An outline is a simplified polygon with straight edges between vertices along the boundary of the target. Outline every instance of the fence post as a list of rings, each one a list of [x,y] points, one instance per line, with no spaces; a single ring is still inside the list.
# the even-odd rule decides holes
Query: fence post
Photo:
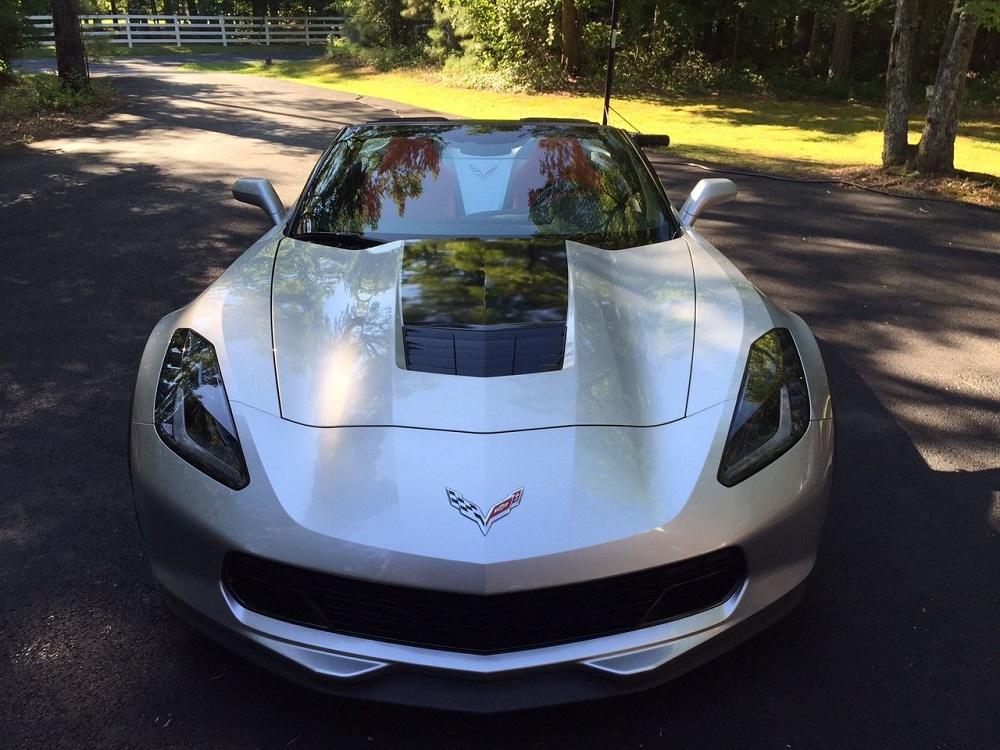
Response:
[[[220,17],[220,21],[222,38],[222,46],[227,47],[226,23],[227,19],[223,16],[224,17]]]
[[[305,21],[305,42],[308,47],[310,44],[310,27],[309,23],[310,19],[307,15]]]
[[[270,20],[268,16],[263,17],[264,24],[265,38],[265,45],[270,46],[269,21]]]
[[[178,15],[175,13],[173,16],[173,20],[175,35],[176,46],[179,47],[181,46],[181,41],[179,24]]]
[[[131,15],[125,15],[126,35],[127,45],[129,49],[133,48],[132,34],[131,21]]]

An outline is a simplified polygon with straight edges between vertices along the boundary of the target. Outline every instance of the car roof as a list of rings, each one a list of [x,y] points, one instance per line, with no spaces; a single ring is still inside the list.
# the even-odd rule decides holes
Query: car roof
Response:
[[[486,125],[508,125],[521,123],[526,124],[565,124],[601,127],[595,122],[581,118],[535,117],[529,117],[511,120],[499,119],[475,119],[453,118],[442,116],[413,116],[408,117],[380,118],[363,123],[371,125],[429,123],[451,122],[456,124],[477,126]]]

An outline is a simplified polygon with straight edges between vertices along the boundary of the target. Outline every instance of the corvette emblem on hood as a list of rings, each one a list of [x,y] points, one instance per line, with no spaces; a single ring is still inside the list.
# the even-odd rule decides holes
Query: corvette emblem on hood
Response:
[[[487,535],[493,523],[509,514],[520,502],[523,494],[523,487],[511,493],[503,500],[491,507],[485,514],[479,506],[465,498],[459,493],[450,488],[446,488],[450,504],[454,507],[465,517],[477,523],[483,535]]]

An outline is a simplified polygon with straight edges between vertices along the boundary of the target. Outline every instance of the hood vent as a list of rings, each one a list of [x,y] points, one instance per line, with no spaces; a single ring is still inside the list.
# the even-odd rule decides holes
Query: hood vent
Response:
[[[475,377],[494,377],[562,370],[567,335],[568,263],[564,240],[538,237],[490,239],[432,239],[408,242],[404,246],[401,274],[401,313],[407,370]]]
[[[566,339],[566,325],[559,323],[492,326],[484,328],[443,326],[430,324],[403,326],[407,370],[476,377],[493,377],[556,371],[562,369]]]

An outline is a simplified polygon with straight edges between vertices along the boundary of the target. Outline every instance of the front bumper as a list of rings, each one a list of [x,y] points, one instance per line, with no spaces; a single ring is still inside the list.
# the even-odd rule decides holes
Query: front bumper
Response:
[[[253,629],[237,630],[212,620],[163,589],[164,602],[175,616],[211,639],[276,674],[311,689],[333,695],[375,701],[473,713],[494,713],[603,698],[646,690],[676,678],[721,655],[775,623],[791,611],[801,599],[806,585],[804,581],[765,609],[733,626],[721,626],[656,646],[574,664],[498,675],[404,663],[379,662],[285,640]],[[315,640],[315,631],[299,627],[306,642]],[[628,670],[630,664],[637,667],[649,665],[649,669]],[[287,635],[296,638],[295,625]]]
[[[503,521],[505,533],[484,537],[443,502],[441,506],[470,543],[449,549],[436,521],[417,531],[424,536],[438,534],[439,557],[429,555],[426,548],[399,549],[410,537],[394,537],[395,546],[372,546],[372,524],[355,524],[335,539],[317,527],[323,512],[284,501],[251,436],[263,434],[247,409],[235,410],[253,481],[248,489],[236,493],[209,479],[165,448],[150,425],[133,424],[132,459],[136,506],[154,570],[172,610],[192,625],[280,674],[326,692],[384,701],[483,712],[575,701],[643,689],[666,681],[729,649],[792,609],[812,568],[831,484],[833,420],[813,422],[803,439],[781,459],[735,488],[721,488],[711,470],[696,469],[683,496],[646,509],[666,520],[639,533],[593,542],[602,524],[587,526],[588,544],[543,542],[545,534],[526,535],[520,557],[501,543],[521,524],[539,523],[527,506]],[[243,608],[224,588],[219,577],[225,555],[234,551],[362,579],[480,594],[562,585],[651,567],[727,547],[738,547],[747,559],[747,583],[724,603],[688,617],[629,632],[577,642],[488,655],[443,651],[338,634],[275,619]],[[722,406],[691,418],[706,421],[699,434],[716,435],[726,409]],[[503,452],[502,436],[481,436],[490,450]],[[647,479],[651,496],[669,493]],[[542,555],[527,542],[550,544]],[[430,454],[448,455],[448,445],[439,445]],[[345,507],[348,518],[371,518]],[[450,436],[434,434],[420,439],[448,441]],[[369,510],[385,521],[387,508]],[[722,448],[706,446],[702,456]],[[667,433],[674,425],[653,429]]]

